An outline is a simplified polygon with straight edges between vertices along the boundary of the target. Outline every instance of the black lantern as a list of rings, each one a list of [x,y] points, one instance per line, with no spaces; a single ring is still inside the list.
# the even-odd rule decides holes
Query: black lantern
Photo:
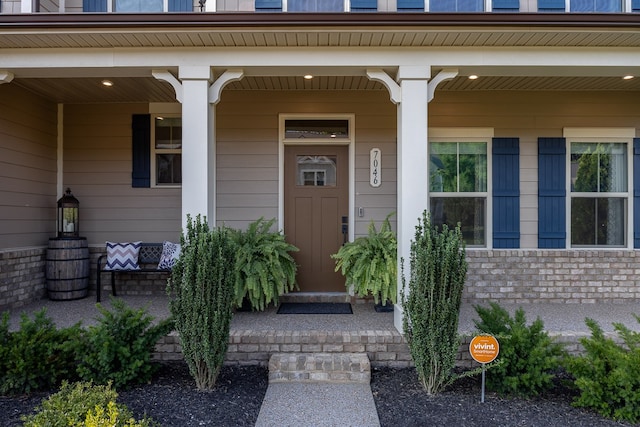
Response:
[[[64,196],[59,199],[57,203],[57,238],[79,238],[79,218],[78,214],[79,208],[79,202],[72,194],[70,188],[67,188]]]

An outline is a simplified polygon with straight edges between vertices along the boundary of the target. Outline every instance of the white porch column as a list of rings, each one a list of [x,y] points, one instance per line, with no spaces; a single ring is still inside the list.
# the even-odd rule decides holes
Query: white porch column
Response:
[[[424,210],[428,208],[428,154],[427,149],[428,123],[428,80],[431,76],[429,67],[405,66],[400,66],[397,79],[400,86],[401,98],[397,112],[397,224],[399,266],[403,258],[405,275],[409,275],[410,248],[415,232],[415,227]],[[402,272],[400,267],[398,273],[398,300],[394,312],[394,326],[402,332],[403,309],[401,303],[402,284],[401,280]]]
[[[215,176],[214,137],[211,133],[214,128],[214,109],[209,105],[208,94],[210,81],[212,77],[210,66],[179,66],[179,78],[182,82],[182,215],[183,227],[185,227],[187,213],[194,217],[199,214],[206,216],[209,224],[212,228],[216,224],[214,201],[215,203],[215,191],[211,178]]]

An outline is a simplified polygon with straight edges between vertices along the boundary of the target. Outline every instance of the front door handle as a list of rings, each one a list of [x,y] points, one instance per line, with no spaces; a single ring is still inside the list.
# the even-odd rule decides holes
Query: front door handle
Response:
[[[341,228],[343,236],[343,245],[347,243],[348,239],[348,216],[342,216],[342,223]]]

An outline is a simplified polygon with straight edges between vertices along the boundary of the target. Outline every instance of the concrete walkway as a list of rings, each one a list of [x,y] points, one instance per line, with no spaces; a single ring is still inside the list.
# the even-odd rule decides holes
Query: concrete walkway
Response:
[[[307,426],[322,427],[357,427],[372,427],[380,425],[370,385],[366,384],[337,383],[274,383],[269,385],[256,422],[256,427],[303,427]]]

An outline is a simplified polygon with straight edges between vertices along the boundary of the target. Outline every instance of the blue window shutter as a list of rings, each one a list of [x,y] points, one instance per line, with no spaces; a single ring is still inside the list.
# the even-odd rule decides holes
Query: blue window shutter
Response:
[[[353,11],[377,11],[377,0],[351,0],[350,9]]]
[[[633,138],[633,184],[634,188],[633,195],[633,210],[634,214],[633,223],[634,248],[640,248],[640,138]]]
[[[519,151],[519,138],[494,138],[492,143],[493,205],[493,248],[520,248],[520,222]]]
[[[193,12],[193,0],[169,0],[168,5],[168,12]]]
[[[564,11],[565,9],[565,0],[538,0],[538,10],[560,10]]]
[[[132,187],[150,187],[150,149],[151,139],[150,128],[151,120],[150,115],[146,114],[132,115]]]
[[[538,248],[566,248],[566,142],[565,138],[538,138]]]
[[[282,11],[282,0],[255,0],[255,7],[256,11]]]
[[[407,10],[411,11],[424,10],[424,0],[397,0],[397,10],[400,11],[407,11]]]
[[[493,10],[507,10],[518,11],[520,7],[519,8],[520,5],[519,0],[493,0],[492,2],[492,6]]]
[[[632,11],[635,12],[640,12],[640,0],[632,0]]]
[[[83,0],[83,12],[107,12],[107,0]]]

